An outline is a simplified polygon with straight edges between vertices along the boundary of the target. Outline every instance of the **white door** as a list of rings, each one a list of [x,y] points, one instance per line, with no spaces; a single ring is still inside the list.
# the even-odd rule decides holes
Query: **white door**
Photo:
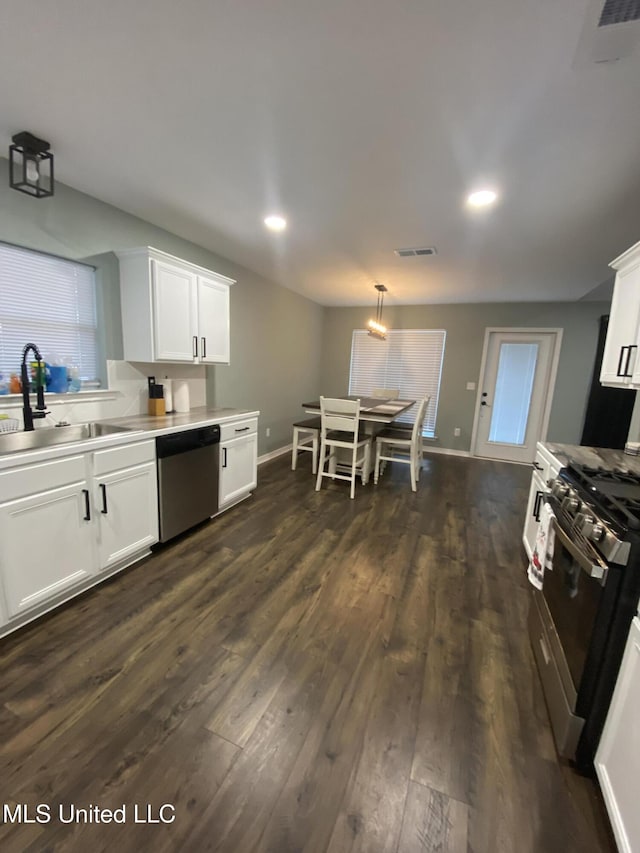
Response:
[[[535,457],[537,441],[542,439],[548,420],[560,343],[561,330],[487,330],[474,429],[473,455],[506,461],[532,462]]]
[[[199,349],[200,361],[207,363],[229,363],[230,359],[229,286],[204,277],[198,276],[198,297]]]
[[[43,603],[95,574],[94,539],[95,533],[87,483],[81,482],[44,492],[8,502],[0,506],[0,540],[3,546],[3,576],[7,609],[12,617]]]
[[[220,507],[235,500],[248,493],[257,485],[257,434],[255,433],[222,444],[220,450],[220,466],[219,503]]]
[[[110,473],[96,479],[94,485],[94,504],[99,523],[99,560],[101,569],[114,565],[158,541],[157,473],[155,461]]]
[[[188,271],[161,261],[152,260],[154,323],[154,354],[156,360],[180,361],[192,363],[197,360],[199,344],[197,334],[196,276]]]

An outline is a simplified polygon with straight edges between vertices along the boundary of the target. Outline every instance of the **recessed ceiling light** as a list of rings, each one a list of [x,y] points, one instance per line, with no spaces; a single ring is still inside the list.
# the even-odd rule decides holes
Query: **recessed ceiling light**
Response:
[[[493,204],[497,200],[498,196],[496,191],[489,189],[483,189],[471,193],[467,198],[467,204],[472,207],[485,207]]]
[[[287,222],[285,218],[279,215],[269,215],[264,219],[264,223],[266,227],[273,231],[281,231],[285,230],[287,226]]]

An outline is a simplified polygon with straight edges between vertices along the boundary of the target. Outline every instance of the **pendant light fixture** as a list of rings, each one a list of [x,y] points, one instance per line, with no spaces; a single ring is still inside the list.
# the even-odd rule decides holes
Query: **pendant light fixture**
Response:
[[[12,139],[13,144],[9,147],[10,171],[10,187],[37,198],[48,197],[54,195],[53,154],[49,151],[50,145],[47,141],[39,139],[27,131],[23,131],[14,135]]]
[[[383,307],[384,293],[387,292],[387,287],[381,284],[376,284],[375,287],[378,292],[376,315],[375,320],[371,319],[368,322],[369,329],[368,334],[381,340],[386,340],[387,327],[382,324],[382,311]]]

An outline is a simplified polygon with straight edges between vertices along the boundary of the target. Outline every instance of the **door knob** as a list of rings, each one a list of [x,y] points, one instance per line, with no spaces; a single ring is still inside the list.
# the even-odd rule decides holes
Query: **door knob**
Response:
[[[481,406],[486,406],[489,404],[485,401],[482,401],[481,404]]]

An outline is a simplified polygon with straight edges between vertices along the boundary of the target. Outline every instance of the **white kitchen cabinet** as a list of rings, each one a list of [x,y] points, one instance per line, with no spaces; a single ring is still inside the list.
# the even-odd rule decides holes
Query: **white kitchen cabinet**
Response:
[[[251,491],[257,484],[257,419],[253,418],[222,425],[221,432],[220,458],[219,499],[219,508],[223,509],[249,495]]]
[[[640,359],[637,354],[640,343],[640,242],[639,242],[609,265],[617,271],[600,376],[601,384],[615,387],[637,389],[640,385]]]
[[[121,562],[130,556],[147,548],[158,541],[157,475],[155,462],[148,462],[143,464],[110,473],[94,479],[93,488],[95,512],[98,525],[98,539],[99,569],[104,569]]]
[[[544,494],[548,492],[545,482],[537,471],[533,471],[524,525],[523,536],[523,542],[528,559],[531,559],[540,520],[540,512]]]
[[[197,296],[199,331],[200,340],[199,358],[202,363],[230,363],[229,305],[229,285],[203,276],[197,276]]]
[[[640,850],[640,810],[637,803],[637,785],[640,773],[640,620],[637,616],[633,621],[612,700],[595,760],[596,770],[619,850],[629,853]]]
[[[39,605],[90,578],[95,573],[94,542],[95,538],[88,482],[82,481],[9,501],[0,505],[0,540],[2,547],[0,564],[8,617],[12,618]]]
[[[230,356],[230,327],[229,304],[230,286],[236,282],[229,278],[154,249],[148,247],[119,253],[124,356],[128,361],[161,362],[178,362],[196,364],[228,363]]]
[[[99,569],[103,570],[124,561],[131,556],[141,552],[158,541],[158,500],[155,440],[151,439],[97,451],[91,454],[92,488],[97,528]]]
[[[528,557],[530,560],[535,542],[538,528],[543,496],[549,492],[550,488],[549,483],[557,476],[562,464],[540,441],[537,446],[526,512],[522,540]]]
[[[151,259],[153,335],[154,346],[153,350],[154,360],[193,362],[195,358],[196,346],[196,338],[198,331],[197,306],[194,298],[197,279],[193,272],[159,260]],[[127,354],[125,343],[125,359]]]
[[[28,465],[19,465],[0,472],[0,494],[5,498],[0,505],[0,634],[15,629],[145,555],[158,539],[157,483],[154,440],[144,440]]]

